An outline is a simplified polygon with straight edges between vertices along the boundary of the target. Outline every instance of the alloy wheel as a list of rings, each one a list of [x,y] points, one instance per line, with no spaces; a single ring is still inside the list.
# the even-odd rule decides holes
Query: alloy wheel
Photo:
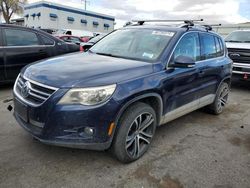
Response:
[[[219,96],[217,106],[218,104],[218,111],[221,112],[223,111],[223,109],[227,103],[229,93],[229,89],[226,85],[221,91],[220,95]]]
[[[135,119],[130,126],[126,139],[126,150],[129,155],[134,158],[138,158],[140,155],[144,153],[147,148],[150,144],[154,133],[154,121],[153,115],[147,112],[148,113],[142,113],[138,116]]]

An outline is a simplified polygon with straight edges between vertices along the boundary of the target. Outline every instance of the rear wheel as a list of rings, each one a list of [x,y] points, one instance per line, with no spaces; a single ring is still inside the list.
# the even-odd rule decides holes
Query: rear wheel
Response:
[[[148,149],[150,145],[155,132],[155,129],[157,124],[156,115],[154,109],[150,106],[146,104],[142,103],[136,103],[125,111],[121,118],[119,129],[116,134],[114,140],[112,148],[114,155],[122,162],[127,163],[136,160],[142,156]]]
[[[214,103],[209,106],[209,108],[210,112],[217,115],[222,113],[227,103],[230,89],[229,86],[229,84],[224,82],[225,83],[222,83],[215,98],[215,99]]]

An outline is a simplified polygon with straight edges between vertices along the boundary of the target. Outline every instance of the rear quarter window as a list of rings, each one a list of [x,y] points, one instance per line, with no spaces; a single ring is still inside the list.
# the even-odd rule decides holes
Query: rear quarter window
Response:
[[[40,35],[44,45],[54,45],[55,41],[49,38],[42,35]]]

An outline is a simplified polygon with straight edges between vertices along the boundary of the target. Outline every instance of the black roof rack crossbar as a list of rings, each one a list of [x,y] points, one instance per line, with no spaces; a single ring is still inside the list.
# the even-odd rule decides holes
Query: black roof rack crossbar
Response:
[[[192,22],[192,25],[194,21],[195,22],[203,21],[203,19],[199,19],[195,20],[132,20],[132,22],[136,22],[140,25],[142,25],[146,22],[184,22],[186,24],[191,24]]]

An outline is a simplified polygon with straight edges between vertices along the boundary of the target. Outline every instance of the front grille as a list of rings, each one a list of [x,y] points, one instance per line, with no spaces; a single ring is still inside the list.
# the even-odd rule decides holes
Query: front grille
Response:
[[[250,49],[240,49],[232,48],[228,48],[228,52],[229,56],[233,61],[237,63],[241,63],[250,64]]]
[[[32,106],[38,106],[45,102],[57,89],[57,88],[52,87],[41,84],[31,80],[25,79],[24,77],[20,76],[19,76],[15,84],[14,89],[15,94],[24,102]]]

